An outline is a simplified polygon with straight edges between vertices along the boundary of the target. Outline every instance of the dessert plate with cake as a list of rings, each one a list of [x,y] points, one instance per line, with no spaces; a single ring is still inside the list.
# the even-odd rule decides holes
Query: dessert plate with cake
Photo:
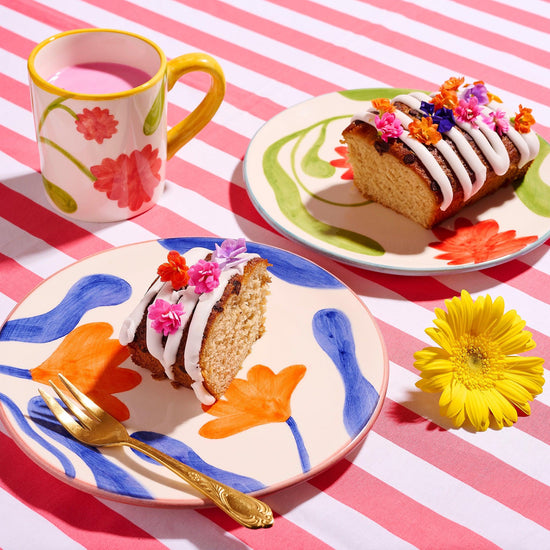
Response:
[[[291,238],[343,262],[371,270],[406,275],[429,275],[476,270],[498,265],[531,251],[550,238],[550,145],[533,131],[534,114],[528,106],[507,107],[482,81],[470,82],[452,77],[431,93],[402,89],[359,89],[326,94],[289,108],[268,121],[251,140],[244,162],[244,175],[250,197],[261,214],[274,227]]]
[[[241,491],[261,495],[304,481],[338,461],[362,441],[380,413],[388,382],[388,357],[379,329],[363,302],[344,284],[319,266],[284,250],[239,239],[173,238],[120,247],[83,259],[46,280],[16,307],[0,331],[0,417],[23,451],[48,472],[74,486],[95,495],[128,503],[155,506],[199,506],[205,503],[201,495],[172,474],[138,452],[116,448],[93,448],[74,440],[53,416],[37,392],[61,373],[124,424],[132,436]]]

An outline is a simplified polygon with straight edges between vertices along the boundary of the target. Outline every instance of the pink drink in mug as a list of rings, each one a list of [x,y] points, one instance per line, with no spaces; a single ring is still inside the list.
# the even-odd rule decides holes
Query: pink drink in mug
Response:
[[[164,187],[166,162],[211,120],[224,98],[225,79],[221,68],[214,58],[204,53],[185,54],[168,61],[161,49],[146,38],[128,32],[105,29],[84,29],[61,33],[37,45],[29,57],[28,65],[34,118],[41,163],[42,178],[47,195],[53,206],[67,216],[78,220],[103,222],[127,219],[146,211],[158,202]],[[168,131],[166,119],[166,94],[181,76],[192,71],[204,71],[212,77],[211,86],[201,103],[183,120]]]
[[[92,62],[62,68],[49,78],[48,82],[60,88],[73,92],[84,94],[101,94],[116,93],[134,88],[147,82],[153,76],[135,67],[118,63]]]

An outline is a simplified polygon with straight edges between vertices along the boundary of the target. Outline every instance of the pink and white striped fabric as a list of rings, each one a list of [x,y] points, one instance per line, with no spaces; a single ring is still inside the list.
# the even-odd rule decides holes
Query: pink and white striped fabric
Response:
[[[272,530],[252,531],[237,526],[216,509],[167,509],[145,508],[94,498],[52,477],[26,457],[0,424],[0,546],[1,550],[94,548],[149,550],[157,548],[292,549],[431,549],[550,548],[550,393],[548,389],[534,401],[531,416],[521,418],[512,428],[482,433],[446,429],[447,424],[438,414],[436,399],[416,391],[413,353],[431,343],[423,330],[432,324],[434,308],[465,288],[471,293],[504,297],[507,309],[515,309],[525,320],[538,346],[533,354],[550,360],[550,240],[529,254],[497,267],[461,275],[406,277],[378,273],[342,265],[278,234],[261,218],[248,197],[242,175],[242,161],[251,138],[267,120],[288,107],[318,95],[344,89],[387,87],[434,89],[451,75],[464,75],[468,81],[482,79],[508,103],[529,105],[536,115],[538,133],[550,141],[550,2],[543,0],[442,0],[430,3],[419,0],[15,0],[0,0],[0,322],[43,279],[81,258],[123,244],[176,236],[241,236],[298,253],[334,273],[362,298],[380,325],[390,358],[390,383],[382,413],[364,443],[353,454],[311,480],[264,498],[276,513]],[[51,210],[43,194],[28,91],[26,59],[36,43],[58,32],[81,27],[107,27],[132,31],[155,40],[171,58],[185,51],[206,51],[218,59],[227,77],[227,97],[213,121],[168,164],[168,187],[158,206],[128,222],[96,225],[69,221]],[[195,107],[207,83],[199,76],[190,76],[169,94],[169,120],[172,124]]]

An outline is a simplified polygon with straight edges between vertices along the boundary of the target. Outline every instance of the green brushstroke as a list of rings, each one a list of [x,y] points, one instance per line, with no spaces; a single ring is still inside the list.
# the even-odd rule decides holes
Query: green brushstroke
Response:
[[[337,92],[341,95],[351,100],[358,101],[368,101],[377,98],[392,98],[401,94],[407,94],[415,90],[408,89],[386,88],[372,88],[370,89],[364,89],[344,90]]]
[[[307,193],[312,197],[322,202],[336,206],[347,207],[351,207],[362,206],[370,203],[372,201],[366,200],[355,203],[343,203],[329,200],[315,193],[308,189],[301,179],[296,168],[296,164],[297,152],[306,134],[302,134],[297,140],[291,152],[291,162],[292,174],[297,184]],[[322,168],[318,167],[310,170],[308,175],[314,177],[331,177],[335,172],[335,168],[331,165],[319,157],[318,152],[324,141],[326,134],[326,129],[330,121],[342,118],[350,119],[350,115],[342,115],[323,123],[321,134],[323,140],[317,148],[316,143],[311,149],[315,149],[315,153],[307,152],[311,154],[308,163],[310,165],[318,162],[327,164],[332,170],[330,174]],[[307,173],[302,160],[301,166],[303,171]],[[315,171],[318,175],[314,175]],[[324,176],[321,174],[328,174]]]
[[[48,115],[54,110],[59,108],[64,110],[70,114],[74,119],[78,119],[78,115],[69,107],[62,104],[65,101],[70,97],[64,96],[56,99],[49,104],[44,111],[40,119],[38,127],[38,131],[40,132],[45,121]]]
[[[282,213],[294,224],[309,234],[336,247],[357,253],[375,256],[382,256],[385,252],[383,247],[373,239],[358,233],[324,223],[310,214],[304,206],[301,200],[297,184],[281,165],[278,159],[281,149],[288,143],[295,139],[300,138],[318,126],[326,126],[331,121],[345,117],[339,116],[322,121],[284,137],[270,145],[265,152],[263,158],[263,170],[266,177],[275,194],[278,205]],[[318,146],[314,145],[314,149]]]
[[[75,212],[77,209],[77,203],[71,195],[61,188],[54,184],[43,176],[42,177],[43,183],[47,194],[59,210],[68,214]]]
[[[47,138],[40,136],[39,140],[55,149],[63,155],[69,160],[88,177],[91,181],[95,181],[97,179],[88,168],[71,154],[58,144]]]
[[[164,107],[165,97],[165,87],[163,83],[144,122],[143,127],[143,133],[146,135],[151,135],[155,132],[159,125],[162,118],[163,111]]]
[[[546,217],[550,217],[550,185],[545,183],[540,176],[540,168],[543,162],[550,153],[550,145],[546,141],[539,137],[540,145],[540,151],[526,175],[524,179],[516,188],[516,194],[525,205],[534,213]]]
[[[310,149],[306,152],[301,161],[302,170],[309,176],[316,178],[330,178],[335,174],[336,168],[319,156],[319,151],[325,141],[326,137],[327,123],[324,123],[321,127],[318,137]],[[294,151],[295,151],[306,135],[302,133],[295,146]]]

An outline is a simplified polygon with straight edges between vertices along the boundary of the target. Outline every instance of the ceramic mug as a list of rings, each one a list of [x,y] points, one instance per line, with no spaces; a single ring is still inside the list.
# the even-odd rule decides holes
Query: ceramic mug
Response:
[[[103,222],[127,219],[144,212],[157,203],[164,187],[166,162],[211,120],[221,103],[225,92],[225,80],[223,72],[217,61],[206,53],[188,53],[168,61],[160,47],[146,38],[128,32],[108,29],[81,29],[58,34],[38,44],[33,50],[28,60],[31,96],[43,181],[50,202],[65,215],[78,220]],[[166,116],[166,94],[181,76],[192,71],[203,71],[211,76],[211,86],[200,104],[184,119],[168,131]]]

